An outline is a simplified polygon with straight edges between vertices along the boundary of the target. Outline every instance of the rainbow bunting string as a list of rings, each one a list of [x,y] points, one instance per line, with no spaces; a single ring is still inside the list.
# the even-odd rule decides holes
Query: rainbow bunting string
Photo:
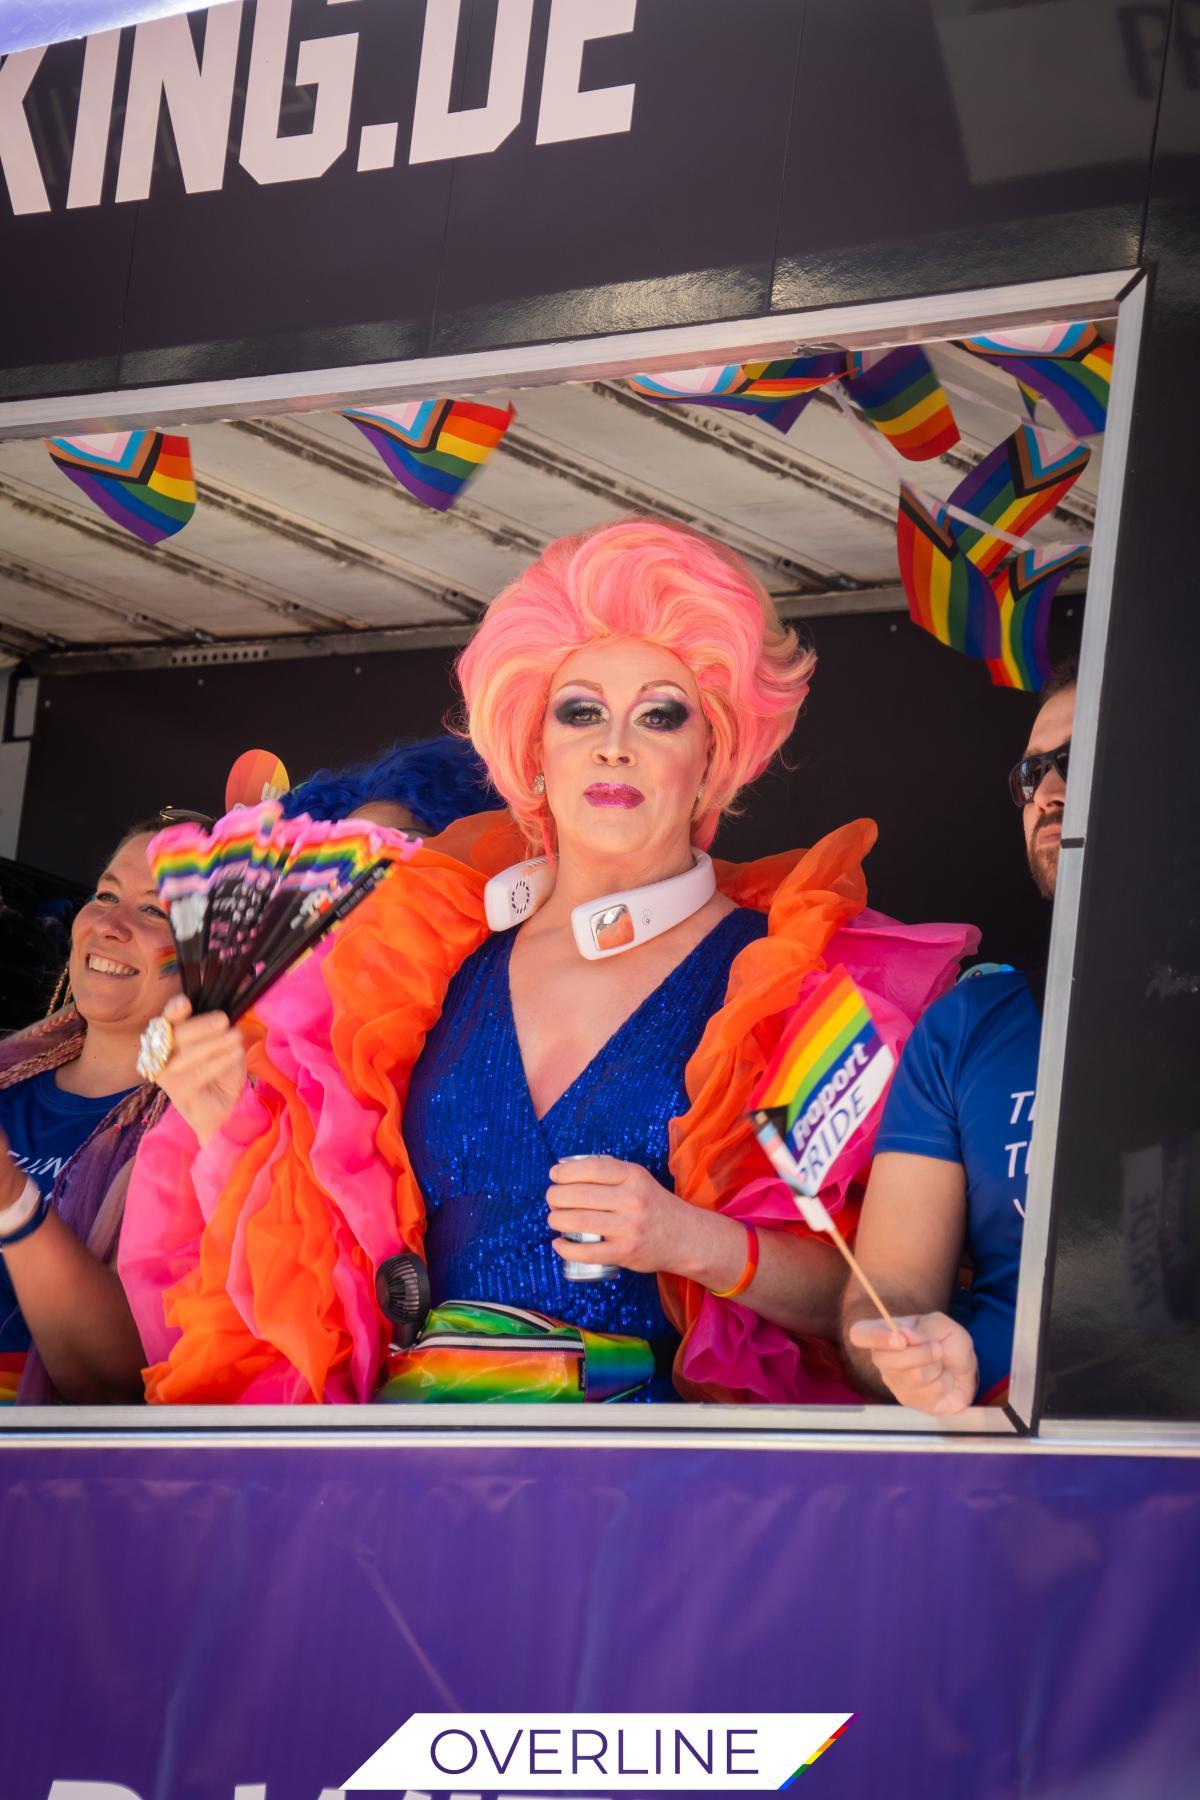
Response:
[[[981,335],[962,340],[959,347],[1000,367],[1017,379],[1025,393],[1031,391],[1053,407],[1068,430],[1081,438],[1104,432],[1112,376],[1113,346],[1105,341],[1096,327],[1086,322],[1056,326],[1045,326],[1004,334]]]
[[[420,502],[442,513],[450,508],[502,439],[516,414],[513,406],[501,407],[465,400],[442,399],[407,403],[393,408],[368,408],[349,410],[343,415],[363,433],[401,486]]]
[[[926,353],[917,346],[907,346],[883,352],[863,352],[854,354],[854,370],[845,383],[847,395],[898,452],[909,460],[923,461],[938,457],[958,442],[960,434],[947,398]]]
[[[1059,358],[1068,357],[1087,350],[1100,339],[1097,329],[1088,322],[1052,322],[1006,331],[978,334],[962,341],[980,354]]]
[[[1091,450],[1076,440],[1025,423],[978,463],[953,492],[948,503],[1011,535],[1022,536],[1061,501],[1089,463]],[[957,545],[976,566],[990,577],[1010,553],[1012,547],[981,529],[958,525],[954,528]]]
[[[987,662],[993,685],[1038,693],[1050,675],[1051,666],[1047,646],[1048,623],[1053,600],[1065,576],[1083,561],[1085,553],[1078,545],[1040,547],[1018,554],[1000,567],[991,579],[997,602],[1000,634],[1000,655]]]
[[[789,429],[815,391],[847,375],[847,353],[839,351],[789,359],[704,367],[625,378],[629,390],[644,400],[659,403],[702,405],[755,415],[783,432]]]
[[[48,438],[44,442],[55,465],[111,520],[151,547],[181,530],[194,515],[197,499],[188,438],[152,430],[143,430],[96,436]]]
[[[942,643],[962,653],[990,661],[1000,658],[999,612],[988,579],[962,549],[942,504],[906,483],[901,483],[897,530],[897,548],[900,573],[913,622]]]

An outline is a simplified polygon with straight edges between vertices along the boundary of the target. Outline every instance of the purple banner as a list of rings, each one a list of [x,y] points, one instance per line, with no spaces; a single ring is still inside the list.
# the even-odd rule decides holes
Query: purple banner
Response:
[[[234,1800],[234,1787],[266,1786],[253,1800],[311,1800],[339,1786],[417,1710],[498,1712],[853,1711],[856,1719],[804,1777],[814,1799],[885,1794],[892,1800],[1011,1800],[1011,1795],[1190,1800],[1199,1791],[1200,1460],[931,1451],[428,1447],[3,1448],[4,1800],[46,1800],[55,1781],[120,1784],[140,1800]]]

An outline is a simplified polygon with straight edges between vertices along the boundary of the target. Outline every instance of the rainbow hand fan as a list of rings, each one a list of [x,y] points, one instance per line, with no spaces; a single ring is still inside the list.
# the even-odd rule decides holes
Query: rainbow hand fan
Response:
[[[149,847],[151,869],[171,925],[181,986],[196,1013],[223,1010],[232,1020],[242,1016],[283,972],[374,889],[394,861],[407,859],[420,842],[352,818],[336,822],[283,818],[277,802],[231,810],[208,831],[192,823],[171,826],[156,835]]]

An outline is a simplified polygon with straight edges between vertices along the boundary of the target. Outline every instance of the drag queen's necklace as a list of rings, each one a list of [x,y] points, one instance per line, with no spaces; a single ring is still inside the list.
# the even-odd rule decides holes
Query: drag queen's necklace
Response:
[[[628,891],[619,891],[573,907],[570,920],[578,950],[588,960],[601,959],[642,944],[688,919],[709,900],[717,887],[711,858],[703,851],[695,851],[693,866],[681,874]],[[546,901],[554,887],[555,875],[547,857],[511,866],[489,880],[484,891],[487,924],[494,932],[512,928],[527,919]]]

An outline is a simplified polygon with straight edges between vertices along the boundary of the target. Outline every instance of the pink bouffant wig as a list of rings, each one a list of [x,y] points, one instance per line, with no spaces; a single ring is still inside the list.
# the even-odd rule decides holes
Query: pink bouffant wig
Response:
[[[816,661],[781,624],[769,595],[734,553],[690,530],[647,519],[617,523],[558,540],[496,598],[456,666],[469,713],[469,735],[530,843],[540,849],[551,838],[546,803],[534,790],[550,682],[555,671],[572,652],[596,640],[630,637],[646,640],[671,651],[689,668],[697,685],[712,739],[702,809],[693,823],[692,841],[705,848],[742,787],[760,774],[790,733]]]

